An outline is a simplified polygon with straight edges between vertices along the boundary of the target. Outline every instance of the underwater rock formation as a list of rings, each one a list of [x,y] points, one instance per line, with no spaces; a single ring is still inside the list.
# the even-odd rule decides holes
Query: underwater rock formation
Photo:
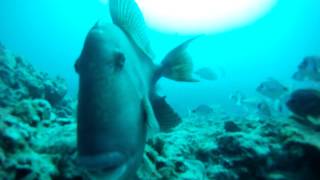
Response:
[[[260,179],[273,180],[283,180],[287,179],[300,180],[304,179],[313,180],[320,179],[320,132],[314,130],[300,124],[295,121],[285,117],[279,117],[265,118],[254,113],[245,117],[230,117],[227,112],[220,110],[211,112],[204,121],[203,115],[192,114],[184,119],[182,123],[171,132],[158,134],[153,139],[149,139],[145,149],[144,159],[138,172],[138,176],[143,180],[178,180],[182,179],[197,180],[211,179],[216,180]],[[84,179],[81,175],[81,170],[75,165],[76,147],[76,122],[72,116],[74,108],[72,100],[65,96],[67,92],[65,81],[61,78],[52,79],[45,73],[38,72],[26,61],[7,50],[2,46],[0,50],[0,179]]]
[[[0,179],[40,179],[69,178],[80,177],[73,165],[72,154],[75,154],[76,140],[75,129],[76,131],[76,125],[72,115],[74,109],[71,99],[66,96],[67,89],[65,80],[59,77],[55,78],[50,78],[48,74],[36,71],[32,65],[19,56],[17,56],[1,45],[0,50]]]
[[[49,102],[52,107],[53,105],[53,111],[58,112],[62,114],[67,117],[72,115],[72,108],[67,106],[71,106],[70,100],[65,96],[67,93],[67,87],[66,82],[63,78],[59,77],[54,78],[50,78],[47,73],[40,72],[35,70],[31,64],[26,61],[21,57],[14,54],[2,46],[0,49],[0,107],[5,108],[5,107],[12,106],[24,99],[44,99]]]
[[[139,172],[141,177],[148,179],[221,179],[266,179],[270,180],[281,179],[320,179],[320,174],[317,168],[320,164],[320,132],[315,132],[300,125],[289,119],[284,118],[265,121],[264,120],[232,119],[226,121],[216,116],[215,119],[208,121],[185,121],[171,133],[165,134],[161,134],[155,138],[149,141],[146,151],[147,159],[144,163]],[[150,169],[154,171],[146,172],[145,169]],[[156,174],[158,178],[153,178]],[[152,166],[147,168],[144,166]]]

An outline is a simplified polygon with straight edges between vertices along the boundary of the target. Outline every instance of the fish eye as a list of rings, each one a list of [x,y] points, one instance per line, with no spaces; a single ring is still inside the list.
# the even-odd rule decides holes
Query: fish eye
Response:
[[[122,69],[124,67],[125,61],[126,60],[124,54],[120,52],[116,52],[114,58],[116,67],[120,69]]]

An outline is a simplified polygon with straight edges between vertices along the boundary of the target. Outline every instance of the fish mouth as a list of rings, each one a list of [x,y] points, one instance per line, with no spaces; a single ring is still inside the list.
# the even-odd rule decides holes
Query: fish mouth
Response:
[[[107,171],[111,171],[115,170],[123,165],[127,160],[127,156],[124,154],[120,152],[110,152],[101,154],[93,155],[79,155],[77,159],[77,164],[83,168],[90,171],[97,171],[95,170],[101,171],[99,170]]]
[[[108,170],[101,169],[103,170],[87,170],[84,172],[85,176],[89,179],[100,179],[117,180],[126,180],[128,179],[124,178],[124,175],[127,170],[127,165],[124,164],[112,170],[108,169]]]
[[[88,177],[88,179],[119,179],[117,180],[123,179],[128,169],[127,158],[124,153],[116,152],[108,152],[110,153],[98,154],[99,155],[80,156],[78,157],[77,162],[83,169],[84,167],[83,171],[84,175]]]

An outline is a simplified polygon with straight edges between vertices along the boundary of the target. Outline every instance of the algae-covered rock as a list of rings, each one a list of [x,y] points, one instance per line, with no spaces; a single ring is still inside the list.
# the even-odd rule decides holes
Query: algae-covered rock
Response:
[[[52,106],[54,111],[58,109],[57,111],[61,112],[63,108],[70,109],[71,108],[71,102],[66,98],[67,90],[67,85],[65,80],[61,77],[51,78],[47,73],[36,71],[30,63],[20,56],[18,56],[3,47],[0,50],[0,107],[6,108],[15,105],[21,101],[25,99],[44,99],[49,102]],[[67,109],[64,113],[64,117],[71,117],[73,112]],[[64,107],[62,108],[61,105],[62,103]]]
[[[80,170],[76,167],[75,162],[76,138],[76,125],[74,120],[69,120],[70,123],[60,123],[59,120],[53,121],[50,126],[32,126],[29,121],[24,121],[23,119],[16,116],[12,116],[9,112],[2,112],[0,115],[1,118],[0,125],[0,178],[7,177],[10,179],[51,179],[56,177],[61,179],[79,177],[80,175]]]
[[[9,113],[1,111],[0,114],[1,121],[0,122],[0,146],[4,152],[18,152],[23,149],[27,147],[28,147],[28,143],[32,136],[35,130],[29,126],[29,125],[22,122],[21,119],[15,117],[10,115]]]
[[[52,154],[70,154],[75,153],[76,145],[76,125],[75,123],[72,123],[64,125],[57,124],[54,126],[49,127],[51,128],[43,127],[37,128],[43,133],[40,133],[34,136],[31,140],[30,145],[34,151],[39,152],[37,153]]]
[[[7,173],[5,177],[8,177],[8,179],[50,179],[51,176],[53,176],[58,173],[56,166],[51,163],[50,162],[50,157],[43,155],[38,154],[31,151],[26,151],[22,153],[9,155],[5,160],[0,169],[4,170]]]
[[[52,104],[56,104],[63,100],[64,97],[67,93],[67,85],[65,79],[64,79],[60,77],[57,77],[51,80],[48,80],[44,82],[45,88],[45,98]]]
[[[232,121],[226,121],[224,124],[224,128],[226,132],[238,132],[242,130],[238,127],[238,125]]]
[[[213,164],[213,165],[208,166],[206,170],[207,177],[208,179],[221,180],[235,180],[239,179],[238,175],[231,170],[229,170],[223,166],[218,164],[216,165]]]
[[[50,103],[45,100],[41,99],[37,99],[31,100],[27,99],[18,103],[14,108],[12,112],[13,115],[20,117],[23,121],[32,126],[36,126],[40,121],[46,120],[50,120],[51,114],[52,109]]]
[[[155,166],[155,170],[150,174],[143,169],[139,169],[139,175],[142,174],[141,179],[157,174],[160,178],[155,179],[211,179],[215,180],[262,179],[270,180],[277,179],[294,179],[298,180],[309,179],[319,179],[320,175],[317,169],[320,165],[319,154],[320,156],[320,132],[316,132],[311,129],[298,126],[295,122],[287,118],[282,117],[265,119],[262,117],[250,119],[226,117],[222,114],[215,114],[212,119],[204,122],[202,116],[198,122],[195,116],[185,118],[184,122],[171,132],[164,134],[160,134],[148,142],[147,154],[151,163],[149,166]],[[198,162],[195,164],[187,162],[189,162]]]
[[[75,121],[72,117],[74,102],[66,96],[67,90],[65,82],[62,78],[50,78],[48,74],[36,71],[30,63],[1,46],[0,49],[0,179],[31,179],[81,179],[81,171],[75,164],[76,136],[76,126]]]

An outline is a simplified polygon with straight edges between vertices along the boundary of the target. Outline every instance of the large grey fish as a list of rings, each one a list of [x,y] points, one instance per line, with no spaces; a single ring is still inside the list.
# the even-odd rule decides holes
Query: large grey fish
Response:
[[[109,179],[132,179],[135,175],[141,161],[147,137],[160,130],[166,131],[175,126],[181,121],[177,114],[169,107],[164,98],[157,95],[155,85],[160,77],[164,77],[174,80],[191,82],[195,81],[192,75],[193,69],[192,61],[186,50],[187,46],[194,38],[186,41],[171,51],[158,66],[152,62],[153,57],[149,41],[146,35],[146,29],[142,14],[134,0],[110,0],[110,12],[113,23],[98,22],[89,32],[86,38],[83,49],[75,65],[76,71],[79,75],[79,86],[77,116],[77,140],[78,162],[86,171],[90,178]]]

